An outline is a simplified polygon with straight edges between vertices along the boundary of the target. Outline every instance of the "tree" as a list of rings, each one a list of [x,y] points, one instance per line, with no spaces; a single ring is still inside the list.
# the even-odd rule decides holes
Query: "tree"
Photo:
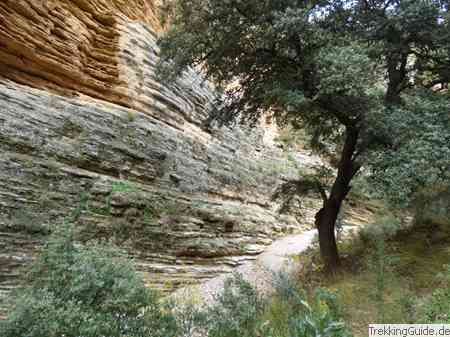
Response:
[[[416,207],[421,207],[414,202],[424,198],[426,194],[431,196],[436,192],[440,193],[444,190],[448,190],[450,181],[450,113],[449,96],[430,92],[426,90],[416,90],[403,96],[405,101],[403,105],[389,109],[389,113],[375,112],[373,117],[374,123],[384,125],[378,129],[384,133],[383,138],[388,140],[390,144],[389,148],[383,148],[377,151],[372,151],[367,159],[371,172],[369,180],[374,190],[385,194],[383,198],[389,200],[391,204],[401,206],[408,206],[412,201]],[[427,201],[422,199],[422,203]]]
[[[380,137],[380,132],[372,128],[374,112],[389,114],[389,108],[402,104],[401,93],[410,88],[425,85],[426,79],[422,76],[448,82],[448,78],[439,76],[439,71],[448,60],[448,42],[446,30],[448,26],[447,6],[440,1],[384,0],[361,1],[287,0],[179,0],[172,3],[170,31],[158,42],[161,48],[160,78],[173,79],[190,66],[201,68],[206,77],[225,89],[221,108],[215,112],[215,119],[225,123],[238,120],[252,124],[270,110],[278,122],[287,122],[298,128],[304,128],[310,135],[315,149],[331,148],[337,155],[336,177],[330,189],[319,189],[324,204],[316,215],[321,254],[328,270],[335,271],[340,264],[335,235],[335,224],[342,204],[351,188],[351,182],[366,162],[367,154],[374,149],[391,147],[389,140]],[[425,60],[430,54],[434,60]]]
[[[27,336],[32,337],[92,337],[105,336],[114,337],[175,336],[173,317],[160,308],[156,294],[144,286],[142,279],[117,248],[109,244],[91,243],[88,247],[74,242],[72,226],[66,224],[53,235],[27,275],[25,286],[19,290],[13,299],[10,312],[6,321],[0,323],[0,336],[7,337]]]
[[[353,16],[357,22],[355,29],[360,37],[371,46],[377,46],[372,49],[372,56],[380,60],[384,60],[387,74],[387,85],[385,99],[387,104],[401,104],[400,94],[411,85],[413,80],[429,87],[438,84],[445,86],[449,81],[450,56],[449,51],[448,1],[387,0],[374,0],[370,1],[357,1]]]

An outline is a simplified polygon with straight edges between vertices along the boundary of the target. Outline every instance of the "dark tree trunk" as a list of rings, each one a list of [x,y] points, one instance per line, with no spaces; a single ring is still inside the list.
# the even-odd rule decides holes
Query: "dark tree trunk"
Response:
[[[339,268],[340,264],[340,260],[336,241],[335,232],[335,224],[339,210],[335,207],[324,205],[322,209],[316,214],[316,226],[318,227],[320,251],[322,259],[325,265],[325,268],[328,272],[333,273]]]
[[[388,105],[399,105],[401,102],[400,91],[396,89],[392,86],[388,86],[388,88],[385,97],[385,103]]]
[[[397,105],[401,103],[401,99],[400,95],[402,90],[404,89],[405,83],[407,76],[407,70],[406,70],[409,51],[404,52],[395,52],[387,56],[388,83],[388,85],[385,97],[385,103],[388,105]]]
[[[344,146],[342,150],[341,157],[338,168],[337,176],[328,197],[324,199],[323,206],[316,215],[315,222],[318,229],[319,235],[320,252],[327,271],[333,273],[339,268],[340,262],[335,234],[335,225],[342,203],[350,190],[350,183],[355,174],[357,173],[360,167],[354,160],[359,133],[357,129],[352,127],[346,127],[346,136]]]

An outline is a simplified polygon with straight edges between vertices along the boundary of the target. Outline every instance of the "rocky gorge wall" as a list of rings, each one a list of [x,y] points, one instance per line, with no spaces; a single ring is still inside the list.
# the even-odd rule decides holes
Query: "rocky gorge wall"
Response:
[[[149,286],[167,290],[213,277],[255,257],[277,236],[300,230],[311,223],[315,207],[306,212],[304,222],[289,215],[281,215],[271,197],[276,187],[297,173],[294,166],[273,140],[274,129],[267,126],[250,132],[239,128],[203,130],[201,126],[213,104],[212,89],[192,70],[174,84],[159,83],[153,75],[157,58],[156,33],[160,30],[153,0],[7,0],[0,3],[0,308],[6,295],[20,280],[20,268],[30,262],[52,228],[78,209],[77,234],[81,241],[111,237],[131,254]],[[314,165],[317,160],[297,152],[293,157],[299,165]]]

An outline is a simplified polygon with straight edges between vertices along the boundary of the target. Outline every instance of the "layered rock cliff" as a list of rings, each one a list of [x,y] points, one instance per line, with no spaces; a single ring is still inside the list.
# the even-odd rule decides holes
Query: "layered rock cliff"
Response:
[[[227,271],[258,254],[279,234],[300,230],[310,222],[314,207],[306,214],[305,222],[300,223],[292,216],[278,214],[278,205],[270,199],[274,190],[283,180],[296,173],[291,163],[273,141],[273,129],[268,126],[250,132],[242,129],[217,129],[207,132],[200,128],[214,102],[212,91],[199,75],[191,70],[175,83],[169,85],[157,82],[154,73],[158,51],[155,42],[159,27],[153,0],[7,0],[0,3],[0,304],[5,295],[18,284],[21,266],[30,262],[52,228],[72,214],[78,213],[77,227],[80,241],[110,237],[130,252],[150,286],[167,289],[202,280]],[[315,164],[310,157],[294,154],[301,165]]]

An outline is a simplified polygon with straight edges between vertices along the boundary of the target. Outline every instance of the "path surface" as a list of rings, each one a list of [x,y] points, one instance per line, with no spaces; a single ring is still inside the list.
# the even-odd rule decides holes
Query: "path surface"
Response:
[[[271,287],[273,274],[283,270],[290,271],[295,267],[291,257],[299,254],[311,246],[317,230],[309,230],[299,234],[286,236],[275,241],[262,253],[258,256],[256,260],[248,262],[236,268],[235,271],[239,273],[259,290],[262,292],[270,291]],[[220,292],[223,288],[225,280],[231,275],[224,274],[197,285],[179,289],[174,294],[175,298],[185,299],[194,295],[200,297],[200,301],[206,303],[210,303],[214,300],[214,295]]]

